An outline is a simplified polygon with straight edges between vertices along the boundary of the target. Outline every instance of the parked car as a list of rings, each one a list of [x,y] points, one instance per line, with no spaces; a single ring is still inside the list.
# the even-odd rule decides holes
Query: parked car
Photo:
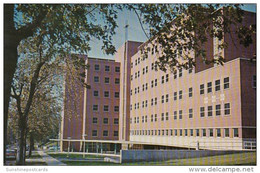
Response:
[[[6,152],[6,158],[9,159],[16,159],[16,153],[17,155],[16,150],[8,149]]]

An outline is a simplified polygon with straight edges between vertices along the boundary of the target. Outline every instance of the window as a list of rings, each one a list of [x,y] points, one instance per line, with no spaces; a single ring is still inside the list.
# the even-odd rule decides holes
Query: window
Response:
[[[118,131],[114,131],[113,136],[116,137],[118,136]]]
[[[119,78],[115,78],[115,84],[119,84],[120,83],[120,79]]]
[[[119,112],[119,106],[114,106],[114,112]]]
[[[93,94],[96,98],[97,97],[99,96],[99,91],[94,91]]]
[[[165,130],[167,137],[169,135],[168,131],[170,130]]]
[[[179,69],[179,77],[182,77],[182,69]]]
[[[142,116],[142,123],[144,123],[144,116]]]
[[[97,124],[98,122],[98,118],[97,117],[93,117],[92,122],[93,124]]]
[[[137,117],[137,123],[139,123],[139,117]]]
[[[204,84],[201,84],[200,87],[200,93],[201,95],[204,94]]]
[[[212,106],[208,106],[208,117],[211,117],[212,115]]]
[[[137,93],[139,93],[139,87],[137,87]]]
[[[178,78],[177,77],[177,72],[175,70],[174,75],[174,79]]]
[[[138,59],[138,64],[140,64],[140,56]]]
[[[103,124],[108,124],[108,118],[103,118]]]
[[[146,73],[148,73],[148,66],[146,66]]]
[[[97,136],[97,130],[92,130],[92,136],[95,137]]]
[[[161,121],[164,121],[164,113],[162,113],[161,116]]]
[[[144,83],[142,86],[142,91],[144,91],[145,87]]]
[[[156,123],[157,119],[157,114],[155,114],[154,116],[154,120]]]
[[[157,79],[155,79],[154,86],[157,86]]]
[[[170,101],[169,100],[169,95],[167,93],[166,98],[166,102]]]
[[[205,108],[204,107],[200,107],[200,117],[204,117],[205,115]]]
[[[104,83],[107,84],[109,84],[109,79],[110,81],[109,77],[105,77],[104,79]]]
[[[169,80],[169,74],[166,74],[166,82],[170,81]]]
[[[161,78],[161,82],[163,85],[164,81],[164,76],[162,76]]]
[[[252,81],[252,87],[255,88],[256,88],[257,83],[256,80],[256,75],[253,75],[252,79],[253,83]]]
[[[196,136],[198,136],[199,138],[200,134],[200,130],[198,129],[196,129]]]
[[[225,115],[229,115],[230,113],[230,103],[225,103],[224,108]]]
[[[173,136],[173,130],[171,128],[170,133],[170,135]]]
[[[176,133],[178,132],[176,128],[174,131],[175,136],[179,135]]]
[[[142,101],[142,108],[144,108],[144,101]]]
[[[206,137],[206,129],[202,129],[202,136],[205,137]]]
[[[182,110],[179,110],[179,119],[182,119]]]
[[[133,62],[131,62],[131,68],[133,68]]]
[[[99,82],[99,77],[98,76],[94,76],[94,82],[97,83]]]
[[[217,137],[221,137],[221,129],[217,128],[216,131],[216,133]]]
[[[145,74],[145,68],[141,69],[143,70],[143,74]]]
[[[224,132],[225,136],[225,137],[229,137],[229,130],[230,129],[226,128],[224,130],[225,134]]]
[[[103,136],[106,137],[108,136],[108,131],[106,130],[103,131]]]
[[[174,111],[174,120],[178,119],[177,118],[177,111]]]
[[[193,109],[189,109],[189,118],[193,118]]]
[[[151,84],[151,88],[153,88],[154,82],[152,79]]]
[[[131,75],[131,82],[133,79],[133,75]]]
[[[145,117],[145,122],[147,122],[147,114]]]
[[[221,114],[221,105],[219,104],[217,105],[216,106],[216,116],[222,115]]]
[[[169,120],[169,113],[167,112],[166,111],[165,120]]]
[[[158,136],[160,136],[160,130],[158,130]]]
[[[148,87],[148,83],[146,83],[145,88],[147,91]]]
[[[213,137],[213,129],[209,129],[209,137]]]
[[[208,82],[207,85],[207,92],[210,93],[212,92],[212,82]]]
[[[135,78],[137,78],[137,72],[135,72]]]
[[[229,77],[225,77],[227,78],[224,78],[224,89],[230,88],[229,87]]]
[[[96,64],[94,65],[95,71],[99,71],[100,67],[98,64]]]
[[[104,97],[108,98],[109,96],[109,91],[104,91]]]
[[[105,71],[108,72],[110,71],[110,66],[105,65],[107,66],[105,66]]]
[[[193,129],[190,129],[190,136],[193,136]]]
[[[151,115],[151,122],[153,122],[153,115]]]
[[[239,137],[238,128],[234,128],[233,131],[233,136],[235,137]]]
[[[120,67],[118,66],[115,67],[115,72],[120,72]]]
[[[182,133],[182,129],[178,130],[180,131],[180,136],[184,135]]]
[[[174,100],[177,100],[177,92],[174,92]]]
[[[134,123],[138,122],[137,121],[137,118],[135,116],[134,118]]]
[[[193,72],[193,68],[189,68],[188,72],[189,70],[189,73],[192,73]]]
[[[114,95],[115,98],[119,98],[119,92],[115,92]]]
[[[164,103],[164,94],[161,98],[161,103]]]
[[[108,105],[104,105],[103,110],[104,112],[108,112],[109,110],[109,106]]]
[[[135,61],[135,65],[137,65],[137,58]]]
[[[219,91],[220,89],[220,80],[216,80],[215,83],[215,91]]]
[[[189,97],[192,97],[193,93],[192,95],[192,89],[193,91],[192,87],[190,88],[189,89]]]
[[[137,74],[138,77],[140,77],[140,71],[138,71]]]
[[[151,100],[151,106],[153,106],[153,97]]]
[[[145,103],[145,107],[149,106],[148,105],[148,100],[146,100]]]
[[[154,70],[154,63],[152,63],[151,66],[151,70]]]
[[[98,111],[98,105],[93,105],[93,111]]]
[[[180,90],[179,93],[179,99],[182,99],[182,90]]]
[[[188,131],[189,130],[185,129],[184,128],[185,136],[188,136]]]
[[[118,118],[114,118],[114,124],[119,124],[119,119]]]
[[[157,105],[157,97],[155,97],[154,104]]]

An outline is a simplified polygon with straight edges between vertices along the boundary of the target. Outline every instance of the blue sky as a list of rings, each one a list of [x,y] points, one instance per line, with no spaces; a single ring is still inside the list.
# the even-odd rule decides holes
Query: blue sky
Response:
[[[116,29],[116,33],[113,38],[113,42],[116,48],[117,49],[122,46],[125,40],[125,31],[124,27],[127,19],[129,25],[128,32],[128,40],[135,41],[146,42],[147,38],[141,28],[141,26],[139,22],[137,17],[134,12],[125,11],[121,12],[121,10],[118,15],[117,24],[118,22],[118,28]],[[90,44],[92,49],[89,53],[89,57],[102,58],[106,58],[113,59],[113,55],[106,55],[102,52],[101,47],[102,43],[101,42],[97,40],[93,40]],[[256,12],[256,4],[244,4],[243,9],[247,11]]]

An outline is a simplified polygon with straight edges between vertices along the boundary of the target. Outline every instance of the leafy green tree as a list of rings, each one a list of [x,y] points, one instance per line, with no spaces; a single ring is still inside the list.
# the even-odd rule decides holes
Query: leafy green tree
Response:
[[[204,45],[209,37],[214,38],[223,39],[223,34],[231,32],[229,28],[233,25],[237,26],[237,34],[242,45],[247,46],[252,43],[252,35],[255,34],[255,26],[243,27],[239,24],[243,19],[243,12],[239,5],[219,4],[119,4],[22,4],[4,4],[4,65],[5,69],[4,74],[4,89],[5,93],[4,98],[4,148],[6,145],[9,100],[11,92],[11,85],[19,58],[18,48],[22,41],[32,37],[37,40],[41,39],[40,43],[50,44],[53,45],[51,54],[66,58],[68,53],[87,53],[90,49],[89,41],[94,38],[103,41],[102,49],[107,54],[115,52],[115,48],[112,42],[112,37],[115,33],[115,29],[117,26],[116,18],[119,10],[127,10],[134,11],[138,18],[143,29],[147,36],[149,44],[145,44],[142,50],[145,57],[149,51],[158,55],[158,59],[157,63],[161,70],[171,69],[174,73],[177,68],[193,68],[195,64],[195,58],[199,57],[206,63],[222,63],[223,61],[221,54],[215,56],[214,60],[207,60]],[[222,49],[228,46],[224,41],[218,47]],[[143,26],[147,26],[150,28],[147,33]],[[38,64],[39,71],[44,64]],[[219,8],[225,6],[224,11]],[[184,61],[181,60],[177,57],[181,57]],[[47,51],[43,49],[43,54]],[[29,112],[28,108],[25,112]]]

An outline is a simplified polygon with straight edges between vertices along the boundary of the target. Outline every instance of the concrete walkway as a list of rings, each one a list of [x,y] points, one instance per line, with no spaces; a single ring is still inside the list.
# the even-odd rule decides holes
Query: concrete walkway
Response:
[[[41,150],[39,150],[37,151],[40,156],[42,157],[43,161],[47,163],[48,166],[63,166],[67,165],[54,158],[50,156]]]

